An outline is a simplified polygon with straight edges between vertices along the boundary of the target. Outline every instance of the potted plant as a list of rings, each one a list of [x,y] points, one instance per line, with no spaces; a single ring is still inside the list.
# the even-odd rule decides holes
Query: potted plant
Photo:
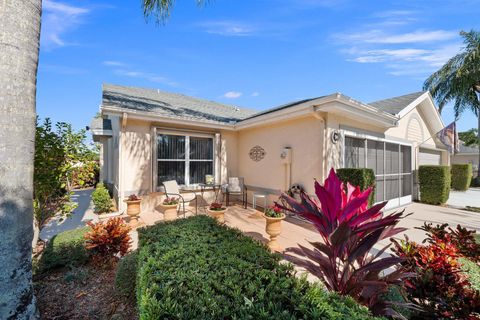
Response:
[[[133,194],[124,199],[125,204],[126,202],[127,204],[127,214],[130,218],[130,226],[133,228],[137,226],[138,224],[138,217],[141,211],[141,205],[140,207],[141,202],[141,198],[134,194]]]
[[[227,210],[227,208],[223,206],[222,207],[222,203],[214,202],[210,204],[209,208],[207,208],[207,211],[209,215],[217,220],[217,222],[222,223],[226,222],[225,221],[224,215]]]
[[[161,205],[162,210],[164,215],[164,220],[167,221],[175,220],[177,217],[177,207],[179,202],[177,198],[171,197],[166,197],[163,201]]]
[[[275,205],[268,207],[265,211],[263,215],[266,221],[266,233],[270,236],[270,240],[267,245],[273,251],[280,251],[281,247],[278,242],[277,239],[281,232],[281,222],[285,219],[285,215],[280,207]]]

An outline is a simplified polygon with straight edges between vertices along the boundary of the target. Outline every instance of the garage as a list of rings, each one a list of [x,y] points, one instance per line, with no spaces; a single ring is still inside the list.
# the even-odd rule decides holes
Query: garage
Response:
[[[420,148],[419,153],[418,160],[419,158],[419,165],[440,165],[441,163],[441,151],[422,148]]]

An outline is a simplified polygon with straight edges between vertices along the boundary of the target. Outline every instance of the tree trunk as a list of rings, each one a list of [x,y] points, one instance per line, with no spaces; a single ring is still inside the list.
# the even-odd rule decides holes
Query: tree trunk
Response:
[[[477,173],[477,177],[480,182],[480,106],[478,107],[477,108],[477,146],[479,151],[478,152],[478,158]],[[480,92],[477,92],[477,96],[479,101],[479,106],[480,104]]]
[[[32,266],[31,262],[33,230],[33,167],[35,132],[36,81],[38,61],[41,11],[41,0],[0,0],[0,7],[0,319],[38,319],[32,285]]]

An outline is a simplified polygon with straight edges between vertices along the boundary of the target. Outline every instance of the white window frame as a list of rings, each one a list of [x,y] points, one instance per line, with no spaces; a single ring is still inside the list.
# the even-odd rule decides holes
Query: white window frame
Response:
[[[346,130],[341,130],[342,136],[344,137],[342,140],[342,167],[345,167],[346,160],[345,143],[345,137],[357,138],[358,139],[363,139],[364,143],[364,158],[365,168],[368,168],[368,155],[367,140],[383,142],[383,174],[375,174],[375,178],[383,178],[383,199],[385,199],[386,187],[385,178],[391,176],[405,176],[409,174],[412,174],[411,185],[411,195],[406,196],[402,196],[402,183],[400,177],[398,180],[398,197],[393,199],[388,200],[387,209],[397,207],[411,202],[414,189],[413,173],[414,169],[414,148],[412,143],[392,139],[384,138],[367,134]],[[398,154],[399,172],[394,174],[385,174],[386,162],[386,157],[385,155],[387,143],[395,144],[398,145]],[[401,172],[401,146],[406,146],[410,147],[411,154],[410,158],[411,162],[411,171],[408,173]]]
[[[152,160],[153,190],[158,191],[163,191],[163,187],[158,185],[158,162],[165,161],[174,161],[185,162],[185,184],[179,185],[183,187],[188,186],[186,187],[198,186],[198,184],[190,184],[190,162],[212,162],[212,174],[216,182],[216,161],[215,161],[217,154],[215,139],[216,138],[215,133],[209,133],[186,130],[176,130],[154,127],[152,131],[153,136],[152,147]],[[157,140],[158,135],[176,135],[185,137],[185,159],[158,159],[157,156],[158,147]],[[212,150],[213,154],[211,160],[201,159],[190,159],[190,137],[208,138],[212,140]]]

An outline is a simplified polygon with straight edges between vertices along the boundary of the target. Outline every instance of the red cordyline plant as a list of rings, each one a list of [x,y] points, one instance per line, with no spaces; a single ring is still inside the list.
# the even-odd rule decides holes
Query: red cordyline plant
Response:
[[[323,238],[323,242],[310,242],[314,249],[302,246],[286,249],[296,255],[287,255],[288,259],[294,263],[305,268],[320,279],[329,290],[335,291],[342,295],[349,295],[369,308],[373,314],[401,317],[397,312],[392,309],[391,303],[381,299],[391,285],[400,285],[404,278],[412,275],[396,269],[388,274],[383,274],[386,269],[398,266],[402,259],[396,256],[382,257],[389,245],[374,254],[371,253],[373,246],[379,241],[392,236],[406,229],[394,227],[403,216],[403,211],[385,216],[381,211],[387,202],[377,204],[368,209],[368,199],[373,189],[369,188],[362,192],[359,187],[355,187],[347,183],[346,189],[332,168],[323,186],[315,181],[315,192],[319,201],[310,197],[304,192],[300,192],[301,199],[300,203],[290,196],[283,194],[280,199],[289,206],[277,205],[310,220]]]
[[[413,272],[415,276],[404,280],[404,284],[408,298],[420,307],[420,312],[411,314],[410,319],[480,319],[480,293],[472,289],[467,277],[462,274],[458,260],[460,254],[456,245],[448,240],[448,237],[441,239],[432,234],[430,239],[426,245],[420,245],[407,239],[400,241],[394,241],[394,251],[404,259],[401,265],[401,269],[406,272]],[[435,230],[441,232],[445,228],[438,228]]]

